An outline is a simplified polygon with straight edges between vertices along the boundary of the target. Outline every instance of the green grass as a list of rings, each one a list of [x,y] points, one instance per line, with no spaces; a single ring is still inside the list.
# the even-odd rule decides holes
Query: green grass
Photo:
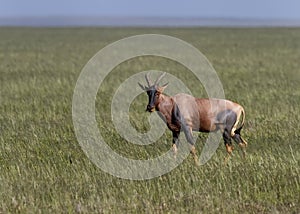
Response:
[[[0,28],[0,213],[72,213],[76,212],[91,213],[154,213],[300,213],[300,207],[300,60],[300,29],[276,28],[263,29],[189,28],[184,29],[84,28],[56,29],[20,28]],[[117,178],[102,171],[93,164],[85,155],[76,139],[72,122],[72,98],[75,85],[82,68],[95,53],[105,46],[121,38],[143,33],[158,33],[177,37],[192,44],[205,54],[216,70],[222,82],[227,98],[237,102],[244,106],[246,111],[246,123],[243,131],[244,137],[249,143],[247,160],[240,157],[237,150],[227,166],[222,163],[226,154],[223,144],[219,147],[212,159],[204,166],[196,167],[191,156],[173,171],[160,177],[143,181],[134,181]],[[112,124],[110,114],[110,102],[115,90],[126,78],[139,71],[153,69],[166,71],[180,78],[198,97],[207,96],[203,88],[184,67],[177,63],[156,57],[140,57],[121,64],[106,78],[98,93],[96,104],[99,128],[107,142],[114,150],[126,156],[137,159],[155,157],[171,147],[171,134],[168,130],[158,143],[146,146],[139,146],[128,143],[118,135]],[[132,124],[140,131],[146,131],[150,125],[143,122],[149,116],[144,111],[147,100],[146,95],[140,95],[131,107],[130,111]],[[197,143],[197,148],[200,153],[207,134],[200,134]]]

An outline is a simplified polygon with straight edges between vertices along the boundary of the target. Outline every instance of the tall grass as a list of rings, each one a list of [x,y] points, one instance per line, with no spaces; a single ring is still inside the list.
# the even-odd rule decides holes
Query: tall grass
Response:
[[[0,28],[0,35],[0,212],[7,213],[81,212],[86,213],[136,213],[140,212],[151,213],[188,213],[296,213],[300,212],[300,145],[299,141],[300,101],[300,29],[279,28],[275,29],[239,29],[193,28],[189,29],[79,28],[62,29],[14,28]],[[226,154],[223,144],[218,148],[217,152],[206,165],[199,167],[195,166],[190,156],[181,165],[171,172],[160,177],[144,181],[125,180],[111,176],[95,166],[85,155],[76,139],[72,123],[72,96],[76,81],[83,67],[94,54],[106,45],[124,37],[145,33],[157,33],[171,35],[187,41],[199,49],[211,61],[223,84],[226,97],[243,105],[246,111],[246,122],[243,133],[249,144],[247,160],[240,157],[238,150],[226,166],[222,163]],[[144,159],[157,156],[171,147],[171,134],[168,130],[157,143],[143,147],[127,143],[114,129],[110,116],[110,99],[120,83],[135,72],[153,69],[164,70],[177,76],[198,96],[207,96],[203,88],[184,67],[177,63],[164,59],[153,57],[140,57],[121,64],[106,78],[98,93],[96,104],[99,129],[110,146],[116,151],[131,158]],[[144,122],[148,116],[144,111],[147,100],[146,95],[140,95],[130,107],[131,123],[141,131],[149,129],[149,124]],[[206,134],[200,134],[197,143],[198,153],[203,147]]]

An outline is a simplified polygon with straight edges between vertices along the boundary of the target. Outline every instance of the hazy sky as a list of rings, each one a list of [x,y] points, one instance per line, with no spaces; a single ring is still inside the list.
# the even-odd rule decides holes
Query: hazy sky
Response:
[[[164,17],[191,17],[224,18],[248,18],[271,19],[300,19],[300,0],[105,0],[53,0],[0,0],[0,17],[25,16],[112,16],[125,16]]]

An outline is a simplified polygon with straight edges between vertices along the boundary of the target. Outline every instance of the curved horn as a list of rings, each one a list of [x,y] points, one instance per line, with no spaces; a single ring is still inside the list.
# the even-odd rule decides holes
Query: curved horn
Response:
[[[157,85],[164,76],[165,76],[166,72],[165,72],[162,74],[161,75],[155,82],[155,85]]]
[[[147,80],[148,87],[151,87],[152,85],[152,83],[149,77],[149,73],[148,72],[145,76],[146,82]]]
[[[138,82],[139,87],[140,86],[142,90],[146,91],[147,88],[140,83]]]

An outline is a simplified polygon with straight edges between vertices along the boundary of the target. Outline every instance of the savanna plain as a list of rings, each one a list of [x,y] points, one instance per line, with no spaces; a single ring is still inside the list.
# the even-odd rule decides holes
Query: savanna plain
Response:
[[[300,42],[300,28],[294,28],[96,28],[9,28],[1,27],[0,32],[0,213],[300,213]],[[190,154],[179,166],[167,174],[148,180],[128,180],[116,177],[102,171],[85,155],[75,135],[72,119],[72,100],[74,88],[81,71],[90,58],[107,45],[125,37],[147,33],[173,36],[188,42],[202,52],[212,64],[221,80],[226,98],[234,101],[245,107],[246,119],[242,134],[248,143],[246,159],[242,157],[237,147],[232,158],[225,164],[226,151],[222,142],[211,159],[204,166],[196,166]],[[129,143],[119,135],[112,122],[111,113],[111,100],[120,84],[135,73],[147,70],[158,70],[165,71],[180,78],[196,97],[207,97],[205,90],[201,84],[189,70],[181,64],[165,58],[152,56],[141,56],[126,61],[115,67],[104,80],[99,89],[95,102],[98,128],[106,142],[115,152],[132,159],[147,159],[159,156],[169,150],[172,144],[172,134],[168,130],[153,144],[142,146]],[[140,132],[146,132],[150,126],[145,108],[148,101],[146,94],[142,92],[132,103],[129,110],[131,124]],[[204,145],[208,134],[200,133],[196,145],[199,155]]]

